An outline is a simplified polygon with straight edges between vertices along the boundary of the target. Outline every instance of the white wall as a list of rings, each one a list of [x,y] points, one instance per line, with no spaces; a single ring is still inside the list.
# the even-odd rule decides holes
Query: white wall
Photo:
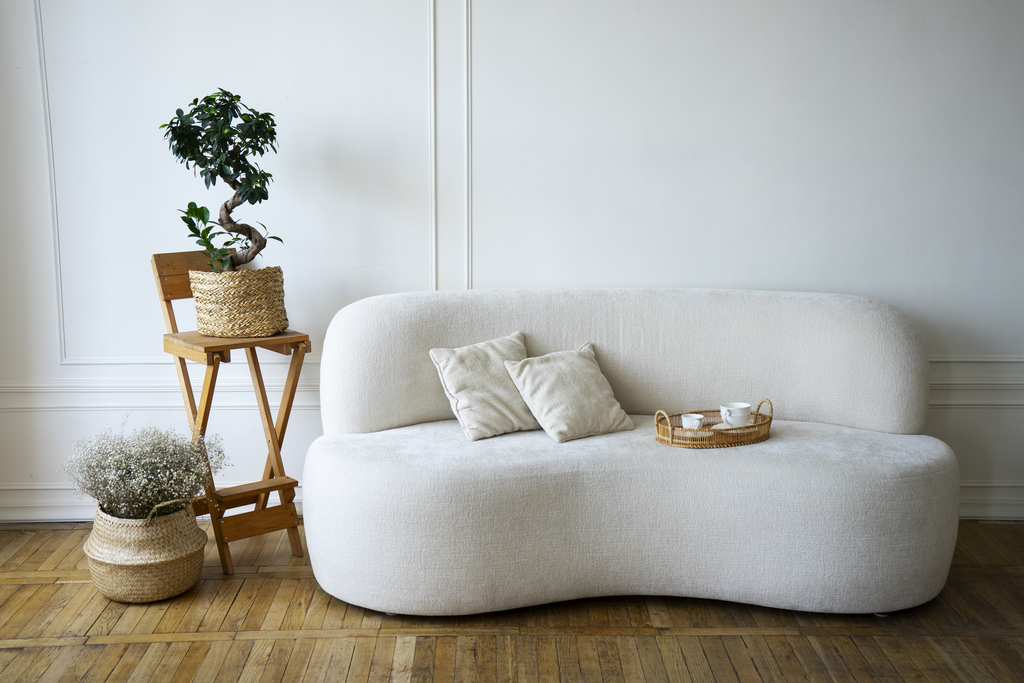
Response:
[[[0,519],[64,519],[91,515],[63,482],[60,465],[75,440],[121,423],[186,426],[173,371],[160,350],[161,323],[148,264],[150,253],[191,249],[174,211],[191,200],[214,206],[225,199],[173,161],[157,127],[193,98],[224,86],[279,120],[280,153],[264,164],[275,175],[270,202],[239,210],[283,237],[261,261],[283,266],[291,326],[312,333],[314,343],[283,452],[289,472],[298,476],[307,445],[319,434],[317,350],[333,311],[354,300],[383,292],[463,287],[684,286],[827,291],[864,295],[900,306],[921,329],[934,362],[929,432],[949,442],[960,456],[965,516],[1024,518],[1024,319],[1020,307],[1024,237],[1024,8],[1019,2],[688,2],[491,2],[456,0],[326,3],[258,3],[194,2],[136,3],[13,0],[0,5],[0,282],[8,294],[0,305],[0,457]],[[243,481],[260,468],[262,440],[244,366],[223,371],[210,430],[223,434],[236,467],[224,481]],[[270,386],[280,388],[284,366],[267,366]],[[217,27],[231,27],[233,39],[220,44]],[[186,20],[205,29],[180,36]]]

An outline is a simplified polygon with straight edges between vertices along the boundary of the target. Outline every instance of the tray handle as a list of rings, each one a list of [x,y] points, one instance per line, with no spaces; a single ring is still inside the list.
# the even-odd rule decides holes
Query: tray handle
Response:
[[[655,424],[656,430],[660,421],[660,417],[664,417],[670,435],[672,430],[671,420],[669,416],[666,412],[662,410],[658,410],[655,414]]]
[[[771,418],[773,417],[773,405],[769,399],[765,398],[760,401],[757,406],[755,413],[760,413],[761,406],[765,403],[768,403],[769,409],[768,417]]]

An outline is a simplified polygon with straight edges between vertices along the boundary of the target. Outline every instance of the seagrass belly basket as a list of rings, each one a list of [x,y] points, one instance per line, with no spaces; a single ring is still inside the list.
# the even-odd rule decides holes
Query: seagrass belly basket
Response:
[[[198,581],[202,568],[207,534],[198,527],[192,507],[188,507],[172,514],[148,519],[123,519],[110,516],[97,508],[93,529],[86,539],[84,551],[89,561],[91,578],[98,591],[111,600],[129,603],[147,603],[175,596],[191,588]]]
[[[189,271],[190,283],[194,299],[198,331],[206,336],[239,338],[246,337],[268,337],[288,328],[288,322],[284,302],[283,275],[280,267],[274,266],[255,270],[240,270],[225,272],[199,271]]]

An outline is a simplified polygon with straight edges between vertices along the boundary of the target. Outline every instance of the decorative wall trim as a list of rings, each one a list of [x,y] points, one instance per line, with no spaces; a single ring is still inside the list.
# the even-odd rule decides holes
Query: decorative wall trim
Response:
[[[1024,363],[1024,357],[1020,356],[932,356],[928,358],[930,363]]]
[[[429,88],[429,184],[430,219],[431,278],[430,289],[435,292],[439,289],[438,270],[438,204],[437,153],[438,136],[437,131],[437,94],[436,79],[437,73],[436,34],[437,30],[436,17],[436,0],[429,0],[428,70]]]
[[[465,8],[466,20],[465,34],[466,38],[465,52],[466,66],[465,81],[466,103],[466,242],[466,289],[473,289],[473,186],[472,163],[472,0],[466,0]]]
[[[72,485],[65,483],[51,484],[0,484],[0,522],[75,522],[92,521],[97,504],[89,498],[80,498]],[[302,490],[300,485],[296,490],[295,502],[300,517],[302,513]],[[235,486],[246,482],[221,482],[222,487]],[[230,511],[229,514],[241,514],[245,509]],[[41,498],[39,492],[50,492]],[[199,519],[209,519],[204,516]]]
[[[937,408],[994,408],[1017,409],[1024,408],[1024,359],[1008,356],[949,357],[932,357],[930,364],[930,406]]]
[[[49,177],[51,220],[53,238],[56,293],[60,364],[64,364],[67,359],[65,329],[60,240],[55,166],[49,94],[41,4],[43,0],[34,0],[34,7],[41,79],[43,113]]]
[[[71,485],[64,483],[47,484],[0,484],[0,522],[30,522],[87,521],[92,519],[96,506],[91,500],[79,498]],[[965,482],[961,483],[961,498],[960,519],[1013,520],[1024,520],[1024,482]],[[301,486],[296,489],[296,503],[301,516]],[[222,482],[222,486],[233,486],[244,482]]]
[[[999,519],[1020,520],[1024,519],[1024,482],[989,482],[963,481],[961,485],[961,502],[960,515],[962,519]]]
[[[50,187],[51,220],[53,236],[58,328],[59,362],[60,366],[94,366],[171,365],[173,361],[168,358],[69,358],[67,354],[67,343],[65,322],[56,175],[42,13],[42,0],[33,0],[34,7],[41,79],[42,100]],[[428,90],[429,130],[428,134],[429,160],[428,178],[430,213],[429,220],[431,252],[430,276],[431,280],[430,289],[436,291],[438,287],[438,218],[437,199],[438,190],[437,171],[436,79],[436,0],[428,0],[428,31]],[[262,365],[287,364],[287,360],[260,361]],[[319,364],[319,358],[307,358],[304,365]],[[471,259],[471,246],[467,250],[467,260]],[[471,289],[471,274],[467,286]],[[471,233],[471,228],[467,225],[467,233]]]
[[[175,380],[61,380],[22,382],[0,381],[0,413],[112,412],[183,411],[180,388]],[[255,394],[248,378],[230,378],[222,377],[217,386],[216,410],[256,410]],[[300,379],[292,411],[319,410],[319,378]],[[264,379],[272,404],[284,388],[284,378]],[[192,385],[197,397],[201,390],[201,385]]]

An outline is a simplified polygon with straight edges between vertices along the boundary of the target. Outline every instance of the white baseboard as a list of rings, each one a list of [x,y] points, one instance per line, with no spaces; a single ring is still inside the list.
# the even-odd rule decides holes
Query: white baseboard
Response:
[[[68,485],[38,486],[3,485],[0,489],[0,523],[35,522],[73,522],[92,521],[96,505],[90,500],[79,500]],[[1007,520],[1024,520],[1024,482],[963,482],[961,489],[960,519]],[[300,486],[296,492],[295,504],[301,517],[302,511],[302,494]],[[241,482],[223,484],[229,486]]]
[[[0,523],[37,522],[88,522],[93,520],[96,508],[95,502],[91,499],[80,499],[70,485],[9,485],[0,485]],[[295,502],[298,514],[302,515],[301,486],[296,489]],[[224,482],[219,485],[225,487],[234,486],[245,482]],[[228,514],[235,514],[246,511],[242,509]]]
[[[1024,520],[1024,482],[961,482],[960,519],[1013,520]]]

